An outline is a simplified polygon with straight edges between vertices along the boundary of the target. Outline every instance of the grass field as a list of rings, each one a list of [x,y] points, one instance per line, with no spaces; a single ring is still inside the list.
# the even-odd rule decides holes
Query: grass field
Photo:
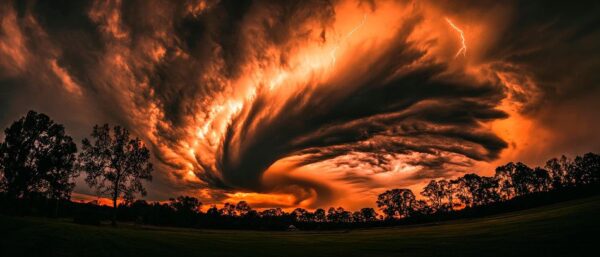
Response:
[[[0,216],[0,256],[192,256],[401,256],[599,256],[600,230],[600,195],[594,197],[569,201],[528,210],[481,218],[440,223],[389,228],[326,232],[279,232],[225,231],[123,226],[118,228],[83,226],[64,221],[35,218],[17,218]]]

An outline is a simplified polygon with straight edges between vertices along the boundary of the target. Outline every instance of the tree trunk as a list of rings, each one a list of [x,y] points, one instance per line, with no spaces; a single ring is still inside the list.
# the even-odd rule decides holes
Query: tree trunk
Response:
[[[61,201],[57,198],[56,200],[54,213],[54,217],[57,218],[58,218],[59,202]]]
[[[111,224],[114,227],[116,227],[117,211],[117,194],[114,194],[113,197],[113,212]]]

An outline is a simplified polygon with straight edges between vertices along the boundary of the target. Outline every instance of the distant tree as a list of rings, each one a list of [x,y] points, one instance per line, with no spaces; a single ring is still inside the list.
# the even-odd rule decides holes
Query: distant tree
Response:
[[[296,208],[290,213],[291,215],[296,221],[301,222],[308,222],[310,217],[310,213],[306,210],[302,208]]]
[[[70,136],[66,135],[62,125],[57,124],[44,114],[39,114],[33,111],[29,111],[26,116],[16,121],[6,129],[4,141],[0,145],[0,158],[1,184],[9,198],[28,198],[33,192],[51,199],[69,199],[74,185],[72,179],[79,174],[73,168],[77,149]]]
[[[535,186],[536,180],[535,175],[532,169],[526,165],[520,162],[516,163],[511,162],[503,166],[499,166],[496,170],[496,179],[498,180],[500,189],[501,195],[505,200],[513,197],[527,194],[533,192]]]
[[[459,198],[463,203],[466,207],[470,207],[478,205],[483,205],[493,203],[500,200],[500,197],[497,192],[498,184],[497,180],[495,178],[487,177],[483,177],[476,174],[467,174],[457,180],[459,181],[458,185],[460,188],[460,193]]]
[[[534,177],[533,186],[533,191],[536,192],[544,192],[549,191],[552,185],[552,180],[548,171],[542,168],[538,167],[536,167],[533,171],[533,179]]]
[[[239,201],[235,208],[238,216],[244,216],[248,214],[252,209],[249,204],[245,201]]]
[[[113,212],[112,223],[116,226],[117,204],[117,200],[122,196],[127,202],[132,202],[137,192],[145,197],[146,193],[141,181],[151,181],[153,168],[149,161],[150,157],[150,153],[139,138],[130,138],[129,132],[125,129],[118,126],[114,126],[112,134],[108,124],[101,126],[95,126],[91,135],[95,142],[92,142],[86,138],[82,142],[82,151],[79,156],[79,161],[81,169],[87,173],[86,183],[91,187],[96,189],[98,194],[110,197],[113,203]]]
[[[315,222],[315,212],[311,212],[307,210],[306,214],[305,212],[305,217],[303,217],[303,221],[306,222]]]
[[[500,166],[496,168],[495,178],[498,182],[499,186],[499,193],[502,199],[507,200],[513,198],[516,194],[512,178],[516,168],[514,162],[510,162],[505,165]]]
[[[578,156],[574,159],[573,163],[573,167],[569,175],[570,175],[572,183],[576,185],[583,185],[599,183],[600,181],[600,156],[593,153],[588,153],[583,156]]]
[[[313,221],[316,222],[326,222],[327,218],[326,219],[326,214],[324,209],[318,208],[320,209],[315,210],[314,215]]]
[[[377,205],[382,211],[388,219],[395,218],[400,218],[409,217],[413,213],[414,213],[417,202],[414,193],[409,189],[393,189],[385,192],[379,195],[377,201]]]
[[[534,191],[535,183],[536,179],[532,169],[526,165],[520,162],[518,162],[515,166],[513,173],[511,175],[513,183],[513,187],[514,187],[517,195],[525,195],[530,193]]]
[[[133,202],[128,206],[131,211],[136,219],[136,222],[148,222],[148,217],[151,207],[152,207],[147,201],[143,200],[137,200]]]
[[[276,208],[266,209],[259,213],[261,217],[281,217],[286,215],[287,213],[280,208],[278,207]]]
[[[364,217],[363,217],[361,212],[359,211],[356,211],[352,212],[352,222],[358,223],[359,222],[364,222]]]
[[[364,222],[372,222],[377,220],[377,214],[373,208],[362,208],[360,211]]]
[[[342,207],[338,207],[336,210],[339,221],[339,222],[348,223],[352,222],[352,212],[344,210]]]
[[[549,172],[552,178],[552,188],[558,188],[570,185],[568,176],[570,168],[571,170],[572,165],[570,161],[567,157],[563,155],[560,159],[555,158],[551,159],[546,162],[545,167]]]
[[[443,201],[446,195],[445,187],[444,189],[442,186],[443,185],[439,183],[435,180],[431,180],[423,189],[422,193],[421,191],[421,195],[422,195],[428,199],[431,204],[431,206],[434,211],[438,211],[443,209]]]
[[[447,203],[443,203],[442,210],[447,211],[452,211],[453,209],[454,204],[455,184],[451,183],[452,182],[445,179],[442,179],[437,182],[439,187],[440,187],[443,196]]]
[[[490,204],[501,201],[501,198],[498,192],[499,184],[497,180],[493,177],[481,176],[479,189],[478,192],[478,196],[479,204],[483,205]]]
[[[172,197],[169,204],[176,212],[186,214],[195,214],[199,213],[201,208],[202,204],[197,198],[189,196],[180,196],[174,199]]]
[[[236,205],[231,203],[226,202],[223,206],[219,211],[220,215],[223,216],[229,216],[234,217],[232,216],[237,216]]]
[[[436,212],[426,201],[422,200],[417,200],[413,208],[413,213],[412,211],[411,215],[418,215],[422,216],[426,215],[430,215]]]
[[[327,221],[337,223],[344,223],[351,222],[352,220],[352,213],[343,209],[342,207],[338,207],[337,209],[333,207],[330,207],[327,213]]]
[[[275,208],[273,209],[269,209],[263,210],[260,214],[261,217],[279,217],[284,215],[284,211],[280,208]]]
[[[249,219],[255,219],[259,218],[259,214],[258,211],[251,209],[244,215],[244,218]]]
[[[463,178],[465,177],[461,177],[451,181],[451,183],[453,186],[454,190],[454,194],[457,200],[465,206],[463,207],[472,207],[474,204],[472,192],[466,182],[468,181]]]
[[[189,196],[180,196],[175,199],[171,198],[169,203],[170,209],[174,210],[173,217],[171,222],[179,226],[191,226],[195,225],[198,220],[200,209],[202,204],[197,198]]]
[[[328,222],[339,222],[340,220],[338,213],[334,207],[330,207],[327,212],[327,216],[326,217]]]
[[[218,209],[215,205],[213,205],[207,210],[206,215],[214,219],[214,218],[218,218],[216,217],[220,216],[220,213]]]

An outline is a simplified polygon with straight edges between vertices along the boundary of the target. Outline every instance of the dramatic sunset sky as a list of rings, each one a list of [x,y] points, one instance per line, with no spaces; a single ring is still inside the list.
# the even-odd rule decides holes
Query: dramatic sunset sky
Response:
[[[468,171],[490,176],[497,165],[516,160],[534,166],[562,153],[571,155],[600,150],[600,1],[401,0],[397,1],[55,1],[0,1],[0,125],[3,129],[31,109],[42,112],[62,124],[77,142],[90,134],[93,124],[121,124],[145,141],[153,153],[154,180],[147,184],[148,200],[164,200],[177,195],[194,195],[206,204],[245,200],[255,207],[317,207],[340,206],[351,209],[373,206],[376,196],[387,189],[407,187],[417,192],[429,179],[458,177]],[[77,179],[75,199],[95,194],[83,184],[84,174]]]

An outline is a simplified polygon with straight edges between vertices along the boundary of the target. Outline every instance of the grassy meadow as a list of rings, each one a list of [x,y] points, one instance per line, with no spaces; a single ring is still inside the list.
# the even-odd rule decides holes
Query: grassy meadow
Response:
[[[57,220],[27,217],[23,218],[0,216],[0,256],[211,256],[440,256],[598,256],[600,239],[600,195],[531,209],[480,218],[389,228],[382,228],[346,231],[302,232],[278,232],[186,229],[139,226],[121,224],[117,229],[107,225],[96,227],[75,224],[68,220]]]

